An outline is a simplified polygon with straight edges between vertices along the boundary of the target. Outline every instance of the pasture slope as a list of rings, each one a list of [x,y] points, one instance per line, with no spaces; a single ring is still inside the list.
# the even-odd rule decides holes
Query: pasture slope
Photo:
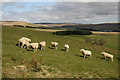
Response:
[[[118,40],[117,35],[81,35],[75,35],[61,36],[53,35],[51,32],[39,31],[34,30],[26,28],[19,27],[3,26],[2,41],[2,77],[5,78],[118,78],[118,61],[117,42]],[[33,42],[38,42],[43,41],[43,40],[47,42],[47,45],[43,51],[39,50],[36,52],[31,51],[21,48],[15,45],[18,43],[18,39],[19,39],[23,36],[30,38],[32,41]],[[103,39],[107,40],[107,44],[105,46],[101,46],[85,43],[85,39],[89,37],[94,38],[96,37],[101,38],[105,38]],[[91,59],[88,57],[84,59],[80,51],[81,48],[87,49],[91,51],[92,51],[92,59]],[[110,59],[104,60],[103,56],[99,53],[102,51],[104,51],[114,55],[114,60],[113,63]],[[53,41],[55,41],[59,43],[58,49],[56,50],[51,48],[50,43]],[[70,50],[67,52],[64,51],[64,45],[65,43],[70,45]],[[22,65],[21,69],[20,66],[20,65]],[[32,35],[31,36],[31,37],[28,36]]]

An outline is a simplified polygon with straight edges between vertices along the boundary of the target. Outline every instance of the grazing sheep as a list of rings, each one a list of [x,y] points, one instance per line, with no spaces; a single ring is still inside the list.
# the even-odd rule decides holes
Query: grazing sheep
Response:
[[[92,55],[91,51],[86,50],[82,49],[80,50],[84,56],[85,59],[85,56],[90,56],[92,60]]]
[[[41,50],[45,48],[46,44],[46,43],[47,42],[43,41],[39,43],[40,47]]]
[[[69,45],[65,44],[65,46],[64,46],[66,51],[70,50],[69,49]]]
[[[23,47],[22,44],[22,42],[26,41],[23,39],[19,39],[18,41],[18,45],[19,47]]]
[[[20,38],[23,39],[27,41],[27,42],[31,42],[31,39],[24,37]]]
[[[110,58],[113,62],[113,55],[109,54],[105,52],[101,52],[101,53],[105,58],[106,61],[106,58]]]
[[[26,41],[22,43],[24,45],[22,46],[27,46],[27,50],[30,44],[30,43]]]
[[[58,44],[57,42],[56,42],[51,42],[51,46],[56,48],[57,50]]]
[[[26,45],[28,50],[28,46],[31,44],[30,43],[23,39],[19,39],[19,47],[21,43],[21,48],[24,48],[24,45],[25,47]]]
[[[34,49],[34,50],[36,53],[39,45],[38,44],[38,43],[32,43],[31,42],[30,47]]]
[[[18,46],[23,47],[26,41],[27,44],[28,43],[32,41],[28,38],[24,37],[23,37],[20,39],[19,40]]]

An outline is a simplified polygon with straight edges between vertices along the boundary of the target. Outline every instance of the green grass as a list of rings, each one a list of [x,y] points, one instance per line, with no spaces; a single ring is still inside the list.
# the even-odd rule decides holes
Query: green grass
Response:
[[[111,49],[118,50],[118,35],[114,34],[95,34],[91,35],[71,35],[66,37],[71,37],[72,39],[81,40],[83,41],[87,38],[96,39],[94,38],[101,39],[101,38],[104,39],[106,42],[107,43],[103,46],[110,48]]]
[[[3,28],[2,39],[2,62],[3,70],[2,75],[3,73],[3,78],[8,77],[15,77],[13,78],[19,77],[32,78],[41,77],[36,74],[41,74],[39,73],[42,72],[44,78],[46,74],[45,72],[41,70],[41,71],[37,73],[33,72],[34,71],[30,72],[32,70],[31,65],[32,64],[31,61],[33,55],[34,55],[39,64],[39,66],[47,66],[46,70],[50,72],[51,77],[56,78],[56,77],[61,78],[61,77],[65,78],[72,77],[94,78],[117,78],[118,76],[118,59],[117,53],[118,55],[117,48],[117,35],[81,35],[77,35],[61,36],[53,35],[51,32],[37,31],[30,29],[27,28],[13,27],[4,26]],[[29,38],[33,41],[31,42],[38,42],[43,41],[43,40],[47,42],[47,45],[43,51],[39,50],[37,52],[27,51],[26,49],[20,48],[17,46],[15,45],[18,43],[18,39],[19,39],[23,36],[28,37],[28,39],[30,34],[33,37]],[[88,37],[95,38],[105,38],[103,39],[107,40],[107,44],[105,46],[101,46],[85,43],[84,39]],[[25,63],[23,64],[27,67],[26,71],[27,70],[26,74],[23,75],[25,76],[21,76],[22,73],[15,71],[15,70],[11,68],[14,66],[22,65],[21,64],[24,59],[25,59]],[[87,49],[91,51],[92,51],[92,59],[89,59],[89,57],[85,58],[81,57],[82,55],[80,51],[81,48]],[[114,59],[113,63],[109,58],[109,61],[102,59],[104,57],[99,53],[102,51],[104,51],[114,55]],[[59,43],[59,45],[57,50],[53,49],[50,48],[50,43],[53,41],[55,41]],[[60,50],[63,49],[64,49],[64,45],[65,43],[70,45],[70,50],[67,52]],[[48,70],[51,69],[54,68],[54,70]],[[57,72],[60,71],[60,73]]]

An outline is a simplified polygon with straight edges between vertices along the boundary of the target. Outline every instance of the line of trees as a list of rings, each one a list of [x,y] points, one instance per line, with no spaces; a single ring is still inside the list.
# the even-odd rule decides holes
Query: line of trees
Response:
[[[53,34],[58,35],[64,36],[65,35],[90,35],[94,34],[90,31],[78,30],[69,30],[67,31],[61,31],[53,32]]]

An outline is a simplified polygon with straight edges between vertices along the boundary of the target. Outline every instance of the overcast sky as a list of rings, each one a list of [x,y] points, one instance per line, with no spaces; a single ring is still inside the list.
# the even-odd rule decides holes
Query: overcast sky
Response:
[[[58,22],[56,23],[63,22],[80,23],[88,23],[86,24],[93,23],[105,23],[114,22],[118,22],[118,2],[59,2],[56,1],[52,2],[6,2],[2,3],[2,20],[22,21],[31,22],[31,23],[46,22]],[[111,1],[113,0],[109,0]]]

